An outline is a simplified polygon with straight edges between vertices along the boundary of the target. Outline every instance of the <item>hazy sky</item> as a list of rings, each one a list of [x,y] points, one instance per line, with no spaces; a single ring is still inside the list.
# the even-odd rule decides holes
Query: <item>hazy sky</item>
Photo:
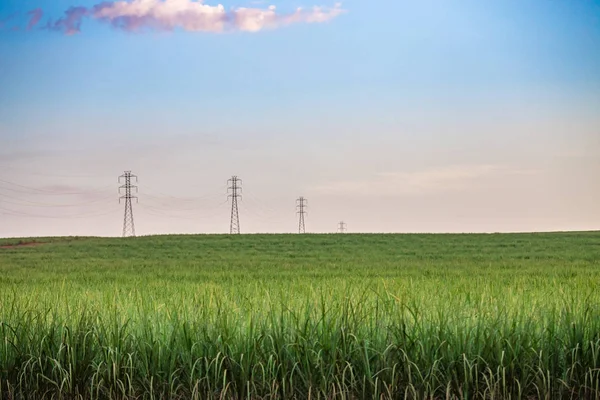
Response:
[[[139,176],[139,204],[133,204],[137,234],[228,232],[230,212],[225,181],[235,173],[243,180],[244,196],[240,204],[241,232],[297,232],[296,197],[308,197],[307,231],[332,233],[343,219],[351,232],[474,232],[580,230],[600,229],[600,1],[584,0],[382,0],[333,2],[309,0],[199,2],[190,0],[145,0],[110,2],[78,0],[1,0],[0,11],[0,236],[75,235],[121,235],[124,205],[118,203],[117,178],[126,169]]]

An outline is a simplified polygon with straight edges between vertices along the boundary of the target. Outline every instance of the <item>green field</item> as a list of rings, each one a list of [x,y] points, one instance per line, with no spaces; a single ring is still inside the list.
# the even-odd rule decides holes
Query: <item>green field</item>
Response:
[[[72,398],[117,399],[134,398],[315,399],[428,398],[501,399],[600,399],[600,233],[558,233],[554,234],[433,235],[218,235],[145,237],[125,239],[70,238],[38,239],[38,245],[6,247],[17,240],[0,240],[0,354],[0,399]]]

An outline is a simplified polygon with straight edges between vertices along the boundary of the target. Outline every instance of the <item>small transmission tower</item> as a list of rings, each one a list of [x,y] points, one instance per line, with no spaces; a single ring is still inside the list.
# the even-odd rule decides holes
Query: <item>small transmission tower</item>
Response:
[[[297,199],[297,204],[296,206],[298,210],[297,214],[299,215],[299,234],[304,234],[305,232],[305,220],[304,216],[308,213],[304,210],[307,208],[307,200],[303,197],[301,195],[301,197]]]
[[[240,228],[239,217],[238,204],[237,199],[242,197],[241,193],[242,189],[241,186],[242,180],[236,176],[232,176],[232,178],[228,180],[228,194],[230,190],[231,192],[227,197],[232,199],[231,217],[230,226],[230,234],[240,234]]]
[[[346,227],[347,224],[345,222],[341,221],[338,225],[338,228],[337,232],[342,234],[346,232],[347,228]]]
[[[119,184],[124,180],[124,184],[118,188],[121,195],[121,190],[124,189],[126,193],[119,198],[119,203],[121,203],[121,199],[125,199],[125,207],[123,225],[123,229],[122,236],[125,237],[132,236],[130,237],[135,237],[135,228],[132,208],[132,204],[131,200],[135,198],[137,203],[137,196],[132,196],[132,189],[135,189],[137,194],[137,186],[132,185],[131,182],[132,178],[134,178],[137,184],[137,176],[131,174],[131,171],[125,171],[124,174],[119,177]]]

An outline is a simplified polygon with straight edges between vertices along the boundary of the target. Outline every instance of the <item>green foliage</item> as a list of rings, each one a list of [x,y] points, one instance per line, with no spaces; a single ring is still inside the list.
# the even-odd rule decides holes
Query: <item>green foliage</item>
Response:
[[[0,240],[0,312],[0,399],[39,398],[127,399],[131,398],[316,399],[405,399],[463,398],[467,399],[600,398],[600,233],[559,233],[549,234],[439,235],[214,235],[145,237],[122,239],[76,238],[36,238],[36,245],[5,246],[18,240]]]

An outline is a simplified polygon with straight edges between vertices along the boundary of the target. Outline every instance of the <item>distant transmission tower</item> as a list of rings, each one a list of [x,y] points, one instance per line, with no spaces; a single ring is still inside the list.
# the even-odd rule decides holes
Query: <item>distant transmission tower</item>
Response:
[[[240,193],[242,190],[241,185],[242,181],[236,176],[232,176],[232,178],[228,180],[229,187],[228,188],[228,192],[231,191],[231,193],[227,197],[232,199],[231,217],[230,228],[230,234],[240,234],[240,228],[239,217],[238,204],[237,199],[242,197]]]
[[[347,228],[346,227],[347,224],[343,221],[338,224],[338,233],[342,233],[342,234],[346,232]]]
[[[125,194],[119,198],[119,204],[121,201],[121,199],[125,199],[125,207],[123,225],[123,229],[122,236],[125,237],[130,236],[135,237],[135,228],[132,208],[132,204],[131,200],[135,198],[137,202],[137,196],[131,196],[132,189],[135,189],[137,193],[137,186],[131,185],[131,179],[134,177],[137,183],[137,176],[131,174],[131,171],[125,171],[124,174],[119,177],[119,183],[121,183],[124,178],[124,184],[118,188],[121,195],[121,190],[125,188]]]
[[[296,206],[299,211],[297,213],[299,216],[299,234],[304,234],[305,232],[305,219],[304,217],[307,212],[305,210],[307,207],[307,200],[303,197],[302,196],[297,200],[297,204]]]

